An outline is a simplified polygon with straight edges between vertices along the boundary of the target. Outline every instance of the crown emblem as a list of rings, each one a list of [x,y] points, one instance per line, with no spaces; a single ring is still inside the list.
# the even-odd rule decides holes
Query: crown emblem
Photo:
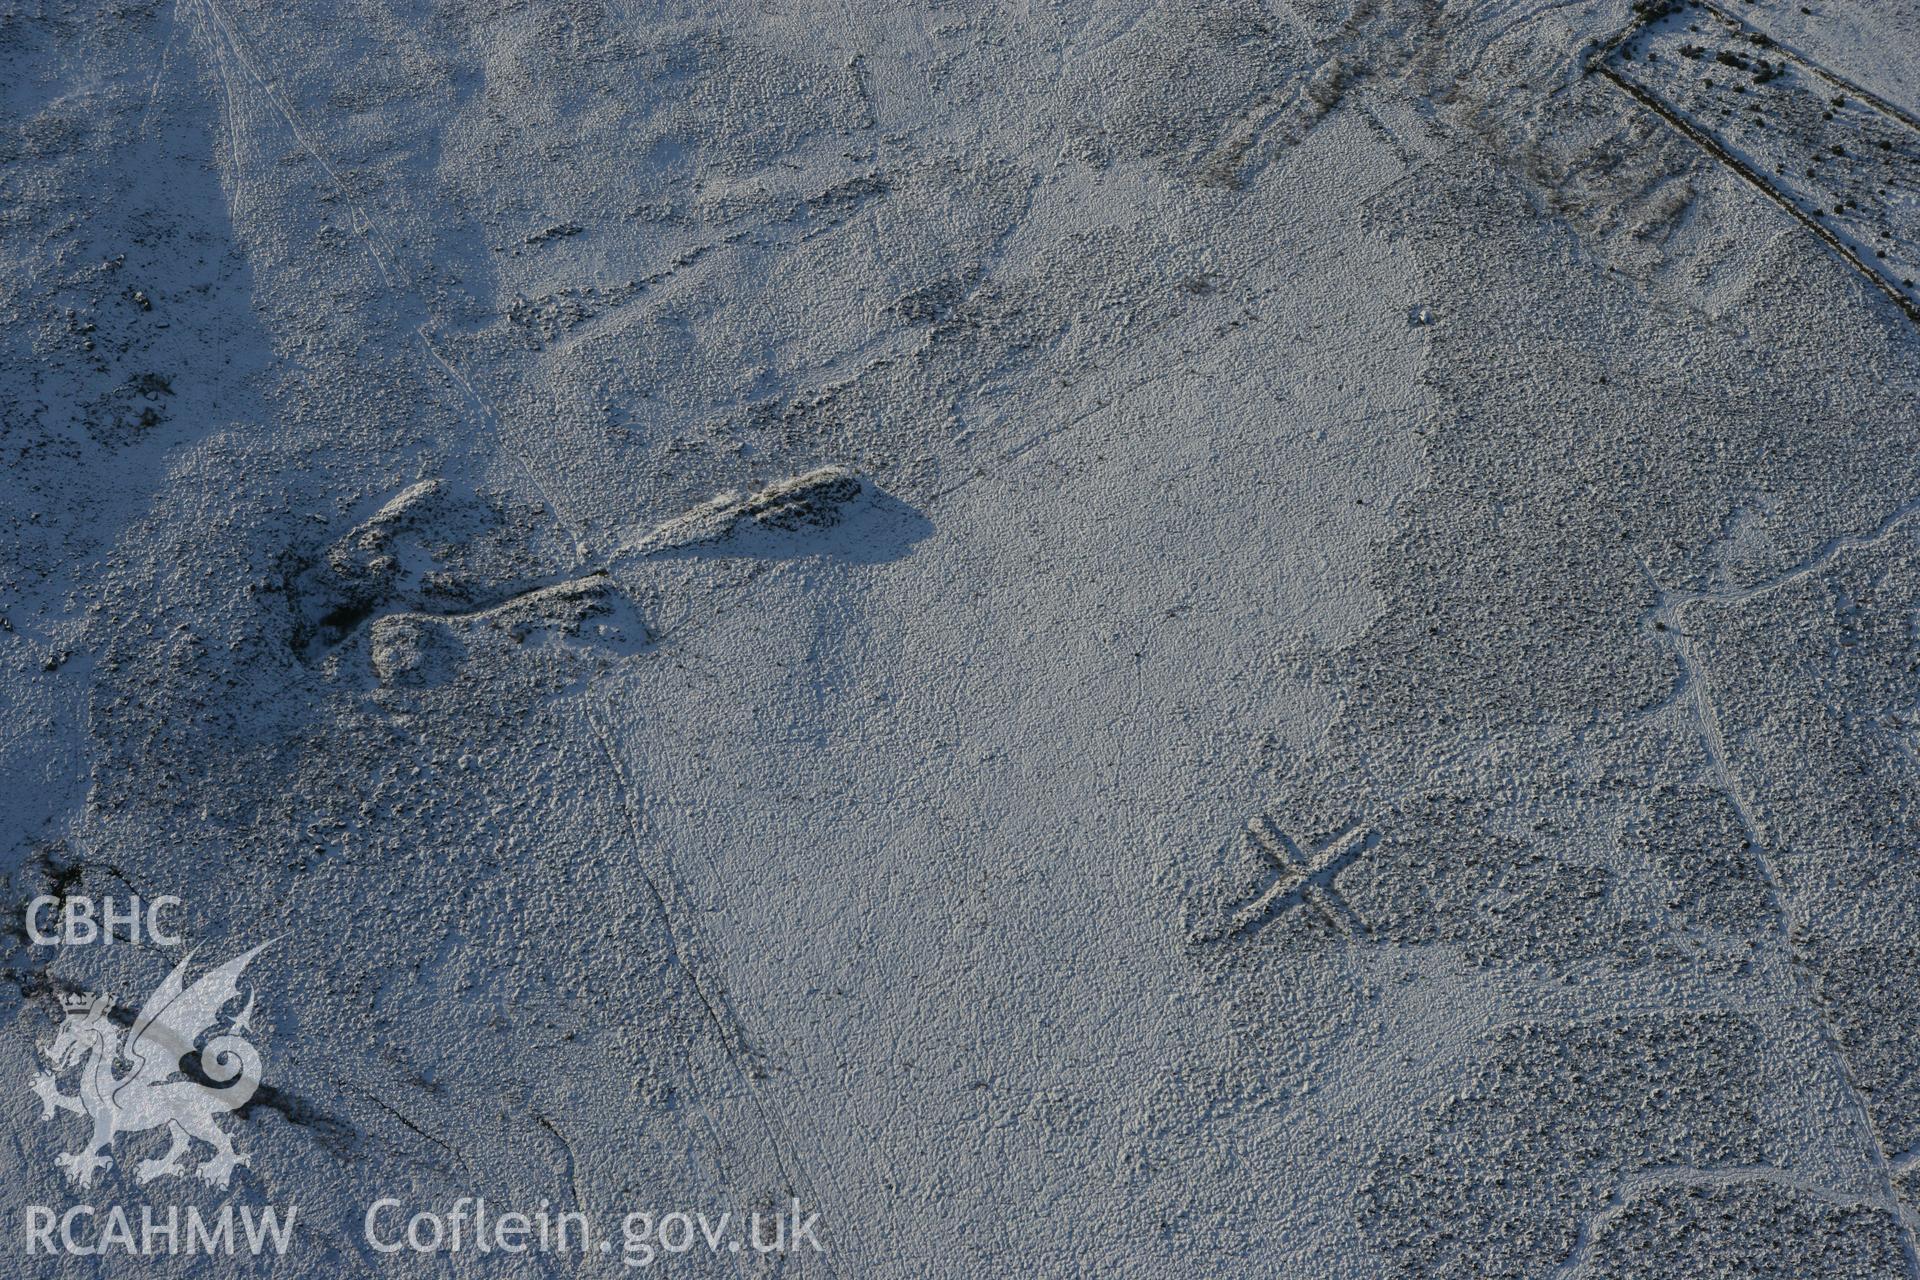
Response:
[[[63,993],[61,1001],[64,1010],[69,1013],[87,1013],[93,1006],[95,997],[85,991]]]

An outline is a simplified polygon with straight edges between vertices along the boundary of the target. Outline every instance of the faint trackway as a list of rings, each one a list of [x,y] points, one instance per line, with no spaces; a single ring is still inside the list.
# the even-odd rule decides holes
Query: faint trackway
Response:
[[[413,322],[414,331],[430,359],[458,387],[494,438],[502,440],[514,455],[526,479],[557,524],[570,533],[576,545],[583,526],[567,512],[540,478],[522,433],[507,425],[435,344],[430,328],[434,323],[432,308],[419,288],[399,270],[402,257],[387,232],[356,199],[350,187],[317,146],[249,54],[233,25],[214,0],[198,0],[198,8],[218,30],[216,44],[229,52],[285,124],[298,144],[326,175],[348,208],[352,228],[367,250],[385,287],[396,297],[411,300],[422,318]],[[238,132],[240,113],[224,58],[215,50],[228,100],[229,127],[233,134],[237,223],[242,180]]]
[[[1741,603],[1807,579],[1824,571],[1846,552],[1873,546],[1889,539],[1903,523],[1920,515],[1920,495],[1904,502],[1878,524],[1866,533],[1844,535],[1830,539],[1809,560],[1747,587],[1724,590],[1708,590],[1696,592],[1662,592],[1661,606],[1672,611],[1676,619],[1684,609],[1700,603]]]
[[[537,1110],[531,1110],[530,1114],[543,1130],[549,1134],[562,1149],[566,1157],[568,1185],[575,1209],[584,1211],[589,1207],[579,1179],[580,1171],[579,1162],[571,1142],[549,1117]]]
[[[1691,709],[1717,785],[1733,806],[1773,899],[1778,929],[1790,954],[1793,948],[1793,922],[1790,896],[1775,866],[1755,818],[1755,808],[1727,763],[1728,753],[1718,714],[1708,694],[1691,638],[1670,625],[1673,649],[1682,667],[1682,678],[1691,694]],[[1791,966],[1799,1002],[1809,1010],[1824,1053],[1831,1059],[1867,1144],[1868,1156],[1884,1190],[1883,1205],[1898,1222],[1909,1275],[1920,1278],[1920,1251],[1912,1224],[1897,1189],[1879,1129],[1835,1029],[1801,965]]]
[[[167,37],[162,47],[150,85],[146,103],[142,111],[137,132],[144,137],[159,92],[178,33],[180,9],[183,0],[175,0],[175,4],[169,8]]]
[[[522,443],[508,430],[471,383],[435,345],[429,330],[431,308],[411,281],[396,283],[400,257],[387,233],[367,212],[248,55],[232,25],[213,0],[200,0],[201,10],[218,29],[220,41],[249,76],[301,146],[327,176],[349,208],[354,231],[363,242],[385,286],[395,295],[409,297],[426,317],[414,329],[430,358],[467,397],[497,438],[507,443],[556,523],[574,536],[576,562],[581,530],[541,483]],[[804,1193],[806,1178],[790,1159],[772,1114],[741,1060],[748,1051],[735,1021],[720,1012],[727,1004],[724,992],[709,987],[708,965],[692,953],[698,949],[687,935],[688,911],[670,877],[671,896],[644,863],[646,846],[632,807],[631,793],[605,728],[588,712],[588,722],[607,755],[622,789],[621,801],[651,895],[660,910],[676,955],[759,1117],[788,1186]],[[239,114],[230,82],[227,86],[230,120],[236,128]],[[831,1276],[834,1268],[823,1255],[818,1261]]]
[[[517,431],[510,429],[434,340],[432,310],[421,291],[401,270],[401,256],[388,232],[368,212],[250,56],[232,22],[213,0],[200,0],[196,8],[217,30],[216,42],[250,78],[306,154],[321,168],[348,209],[353,230],[367,251],[384,286],[395,296],[411,300],[418,312],[412,328],[429,358],[467,399],[474,414],[513,452],[526,478],[557,525],[570,533],[577,569],[582,528],[544,484],[531,461],[530,450]],[[650,892],[660,910],[675,951],[746,1094],[755,1109],[789,1187],[804,1189],[807,1181],[788,1153],[792,1139],[784,1134],[743,1061],[750,1052],[729,1012],[725,992],[711,986],[710,968],[689,930],[690,912],[669,871],[663,879],[644,867],[647,847],[632,808],[631,789],[625,781],[606,729],[588,713],[589,723],[607,753],[623,788],[622,801]],[[241,111],[222,53],[215,50],[227,99],[237,190],[244,177],[238,172],[244,152],[238,131]],[[832,1264],[822,1257],[819,1263],[834,1275]],[[767,566],[761,566],[748,576],[757,577]]]
[[[611,734],[590,706],[583,714],[607,759],[618,794],[618,806],[629,831],[638,869],[666,930],[670,946],[722,1049],[739,1087],[752,1106],[787,1189],[807,1204],[822,1205],[801,1165],[791,1157],[795,1142],[756,1084],[762,1073],[749,1064],[755,1056],[725,989],[715,980],[697,918],[670,866],[658,864],[650,852],[657,847],[646,839],[636,801],[637,790],[627,776]],[[816,1259],[829,1275],[838,1275],[826,1254]],[[725,1167],[716,1151],[716,1164]]]
[[[337,1086],[349,1089],[371,1103],[407,1130],[439,1149],[464,1169],[472,1186],[477,1189],[486,1185],[486,1180],[459,1149],[413,1120],[374,1091],[356,1082],[334,1081]]]
[[[1689,637],[1685,630],[1685,611],[1696,605],[1739,604],[1804,581],[1829,569],[1845,552],[1871,547],[1886,541],[1906,522],[1920,516],[1920,496],[1906,502],[1866,533],[1842,535],[1828,540],[1812,557],[1748,586],[1739,588],[1677,591],[1665,587],[1643,560],[1638,566],[1656,596],[1645,616],[1655,623],[1657,634],[1673,640],[1676,647]],[[1682,676],[1671,695],[1637,713],[1642,716],[1658,714],[1680,701],[1697,697],[1697,673],[1689,650],[1675,655],[1681,662]]]
[[[1745,588],[1669,593],[1643,564],[1642,570],[1658,595],[1651,613],[1658,635],[1667,642],[1680,668],[1680,686],[1674,697],[1687,701],[1716,784],[1734,807],[1774,902],[1777,926],[1790,954],[1793,948],[1793,920],[1790,895],[1769,853],[1751,802],[1728,763],[1729,754],[1716,707],[1710,697],[1694,638],[1684,628],[1684,611],[1697,604],[1739,604],[1807,580],[1831,567],[1843,553],[1882,543],[1920,511],[1920,496],[1903,503],[1869,532],[1832,538],[1809,560]],[[1895,1173],[1869,1105],[1835,1029],[1800,965],[1792,965],[1799,1002],[1810,1011],[1823,1050],[1831,1059],[1867,1144],[1869,1160],[1884,1190],[1881,1206],[1892,1213],[1899,1228],[1908,1274],[1920,1280],[1920,1236],[1894,1182]]]
[[[1920,513],[1920,495],[1907,500],[1866,533],[1844,535],[1831,539],[1806,561],[1744,588],[1685,592],[1668,590],[1642,565],[1656,598],[1649,615],[1680,666],[1679,688],[1654,711],[1685,700],[1698,729],[1715,781],[1734,807],[1769,887],[1782,935],[1791,951],[1788,903],[1780,878],[1760,839],[1750,801],[1742,793],[1726,760],[1728,755],[1716,710],[1708,697],[1692,642],[1683,629],[1685,611],[1695,605],[1740,603],[1803,581],[1825,570],[1847,551],[1875,545],[1889,538],[1902,524]],[[1878,1203],[1894,1215],[1900,1227],[1908,1275],[1920,1280],[1920,1255],[1913,1223],[1894,1185],[1892,1169],[1860,1088],[1832,1026],[1795,965],[1797,997],[1811,1011],[1824,1051],[1831,1057],[1869,1149],[1869,1158],[1884,1192]],[[1575,1254],[1556,1275],[1570,1275],[1580,1262],[1590,1232],[1584,1221]],[[1905,1167],[1920,1167],[1920,1160],[1910,1155]]]
[[[1593,1244],[1609,1222],[1625,1211],[1636,1197],[1643,1192],[1671,1187],[1729,1189],[1752,1185],[1776,1187],[1842,1209],[1872,1208],[1884,1210],[1888,1207],[1875,1198],[1843,1195],[1774,1165],[1712,1167],[1666,1166],[1636,1170],[1619,1178],[1606,1204],[1581,1219],[1574,1246],[1566,1259],[1551,1274],[1550,1280],[1569,1280],[1584,1268]]]

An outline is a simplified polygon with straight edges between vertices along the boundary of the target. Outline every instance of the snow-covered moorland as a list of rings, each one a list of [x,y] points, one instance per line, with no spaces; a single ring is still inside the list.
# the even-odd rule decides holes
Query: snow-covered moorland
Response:
[[[878,5],[14,0],[0,10],[0,1091],[2,1272],[63,1277],[712,1275],[1530,1280],[1920,1276],[1920,11],[1911,0],[1441,4],[1423,0]]]

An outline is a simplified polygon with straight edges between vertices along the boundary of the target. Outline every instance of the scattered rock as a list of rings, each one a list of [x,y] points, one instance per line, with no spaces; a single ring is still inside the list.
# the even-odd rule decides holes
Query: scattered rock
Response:
[[[636,553],[649,554],[715,543],[755,531],[786,534],[831,527],[841,522],[849,505],[863,493],[863,480],[845,466],[827,466],[774,483],[752,493],[725,492],[657,528],[630,549]]]

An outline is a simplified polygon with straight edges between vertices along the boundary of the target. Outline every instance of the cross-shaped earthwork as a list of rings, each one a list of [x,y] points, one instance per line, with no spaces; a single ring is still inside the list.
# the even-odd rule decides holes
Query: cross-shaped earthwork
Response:
[[[1304,854],[1299,845],[1264,814],[1249,820],[1244,838],[1272,866],[1274,874],[1264,889],[1236,910],[1222,937],[1253,933],[1280,914],[1303,905],[1320,915],[1338,932],[1346,936],[1369,931],[1335,887],[1334,879],[1378,839],[1375,832],[1363,824],[1352,824]]]

